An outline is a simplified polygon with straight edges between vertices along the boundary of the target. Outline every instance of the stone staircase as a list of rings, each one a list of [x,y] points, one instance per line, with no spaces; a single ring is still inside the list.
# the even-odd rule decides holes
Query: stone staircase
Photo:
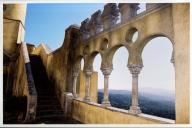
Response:
[[[40,56],[34,55],[30,55],[30,59],[32,71],[36,88],[37,92],[37,105],[36,116],[36,120],[34,123],[56,124],[68,124],[81,123],[71,119],[69,119],[64,116],[64,113],[57,98],[54,90],[54,86],[52,85],[50,80],[48,78],[46,71],[42,62]]]

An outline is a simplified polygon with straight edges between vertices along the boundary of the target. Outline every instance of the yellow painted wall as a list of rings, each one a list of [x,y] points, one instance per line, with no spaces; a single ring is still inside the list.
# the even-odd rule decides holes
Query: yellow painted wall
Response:
[[[189,50],[190,45],[189,38],[189,16],[190,12],[189,8],[189,4],[173,4],[172,10],[173,14],[173,21],[174,33],[174,37],[175,47],[174,45],[175,53],[175,72],[176,72],[175,76],[176,80],[175,78],[176,87],[175,85],[176,95],[175,99],[176,101],[176,123],[189,123],[189,113],[190,115],[189,108],[190,104],[189,99],[189,93],[190,95],[189,88],[189,59],[190,61],[189,56],[190,55]]]
[[[117,111],[113,109],[109,109],[103,108],[99,105],[97,104],[94,105],[90,103],[85,103],[79,100],[73,100],[73,108],[72,117],[77,120],[84,123],[89,124],[158,124],[156,123],[161,124],[169,123],[172,121],[164,121],[161,119],[155,119],[144,117],[144,115],[139,116],[135,116],[124,112]]]
[[[3,13],[3,46],[4,52],[5,52],[11,55],[16,53],[17,47],[17,43],[21,43],[21,41],[24,41],[25,28],[24,27],[25,24],[26,8],[27,7],[26,4],[4,4],[5,9]]]

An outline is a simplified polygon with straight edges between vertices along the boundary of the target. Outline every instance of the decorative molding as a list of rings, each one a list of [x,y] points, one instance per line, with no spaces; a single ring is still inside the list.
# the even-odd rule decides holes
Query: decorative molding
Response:
[[[134,75],[138,75],[143,67],[144,66],[140,64],[136,65],[138,64],[131,64],[133,65],[128,65],[128,67],[130,71],[131,74]]]
[[[109,76],[111,73],[113,69],[112,67],[109,67],[105,68],[101,68],[101,70],[104,76]]]

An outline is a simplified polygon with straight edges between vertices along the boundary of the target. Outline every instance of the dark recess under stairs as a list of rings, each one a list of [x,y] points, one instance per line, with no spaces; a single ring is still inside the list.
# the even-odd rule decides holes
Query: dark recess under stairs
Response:
[[[34,123],[56,124],[72,124],[81,123],[77,121],[72,119],[66,118],[58,100],[55,93],[54,88],[54,87],[51,82],[48,78],[45,68],[39,55],[30,55],[30,60],[32,71],[36,89],[37,91],[37,105],[36,116],[36,120]]]

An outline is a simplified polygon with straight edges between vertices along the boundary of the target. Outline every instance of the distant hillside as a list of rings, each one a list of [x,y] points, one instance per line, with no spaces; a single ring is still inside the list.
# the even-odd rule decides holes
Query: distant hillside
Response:
[[[153,115],[165,118],[171,119],[175,119],[175,102],[174,95],[170,94],[162,93],[162,95],[152,94],[145,92],[140,92],[139,95],[139,105],[143,113],[150,114],[148,115]],[[124,109],[128,110],[131,104],[131,92],[126,90],[110,90],[109,93],[109,98],[112,106],[115,107]],[[98,95],[98,103],[102,103],[101,102],[103,98],[103,91],[101,90],[99,90]]]

